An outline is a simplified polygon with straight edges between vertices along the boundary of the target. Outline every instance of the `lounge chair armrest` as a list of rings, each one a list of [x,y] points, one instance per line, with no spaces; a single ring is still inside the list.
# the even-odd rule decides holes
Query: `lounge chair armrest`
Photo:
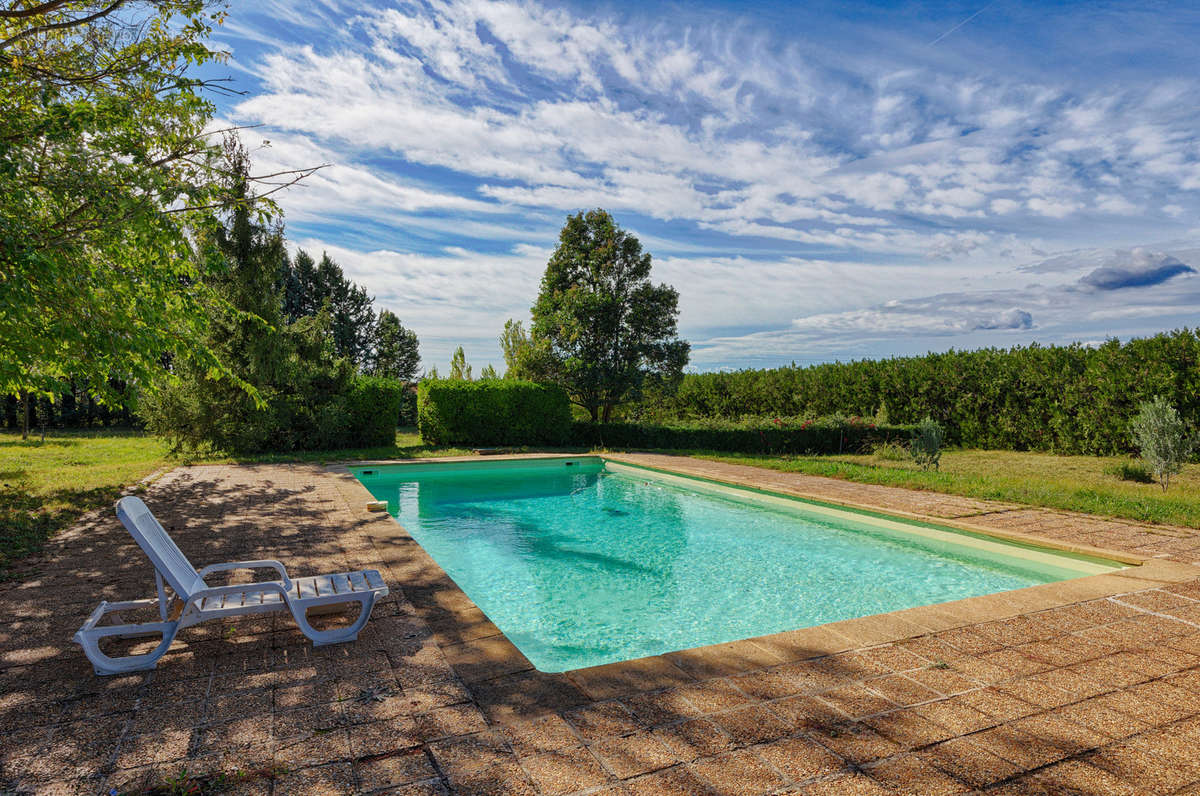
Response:
[[[291,589],[292,584],[284,566],[281,562],[273,560],[255,560],[246,561],[212,564],[205,567],[197,572],[202,579],[211,573],[239,569],[253,569],[268,568],[273,569],[280,575],[280,579],[285,589]]]

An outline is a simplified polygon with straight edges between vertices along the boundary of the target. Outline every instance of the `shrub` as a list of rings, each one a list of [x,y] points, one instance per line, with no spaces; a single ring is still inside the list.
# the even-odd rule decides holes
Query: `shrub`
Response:
[[[1169,485],[1170,476],[1180,472],[1183,464],[1191,453],[1194,443],[1176,409],[1162,395],[1140,405],[1138,414],[1131,423],[1131,435],[1144,460],[1166,492]]]
[[[461,444],[477,446],[502,445],[561,445],[569,439],[571,428],[570,405],[565,391],[556,386],[509,379],[472,381],[427,379],[419,384],[417,402],[418,425],[422,439],[426,444],[449,445]]]
[[[1118,464],[1109,466],[1104,469],[1105,474],[1112,475],[1122,480],[1148,484],[1155,483],[1154,477],[1146,467],[1140,464],[1129,462],[1123,462]]]
[[[397,423],[408,387],[404,382],[391,378],[367,376],[359,376],[352,381],[348,391],[342,397],[338,410],[341,420],[338,437],[328,440],[328,448],[381,446],[395,444]]]
[[[909,449],[913,461],[923,469],[939,469],[941,450],[945,435],[944,427],[927,416],[914,429]]]
[[[910,451],[904,444],[898,441],[888,441],[875,444],[872,449],[872,454],[877,458],[886,461],[910,461],[912,458]]]
[[[713,420],[666,424],[575,422],[573,436],[576,444],[591,447],[661,449],[690,449],[762,454],[829,454],[870,451],[873,444],[904,439],[911,433],[911,426],[878,426],[860,419],[835,417],[817,419],[751,418],[740,421]]]

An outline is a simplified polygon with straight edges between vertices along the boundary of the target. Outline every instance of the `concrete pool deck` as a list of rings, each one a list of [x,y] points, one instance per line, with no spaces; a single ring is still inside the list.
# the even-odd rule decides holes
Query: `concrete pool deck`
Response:
[[[69,637],[99,600],[151,596],[152,569],[110,511],[87,517],[19,567],[16,579],[0,586],[0,792],[69,793],[133,792],[187,771],[239,793],[572,794],[755,793],[1200,793],[1200,558],[1200,533],[668,456],[625,454],[612,459],[980,530],[1019,534],[1068,548],[1098,548],[1144,563],[1118,572],[562,674],[538,673],[390,516],[365,512],[369,493],[342,469],[308,464],[176,468],[151,485],[144,497],[195,563],[277,557],[296,575],[373,566],[393,589],[355,644],[313,649],[284,614],[205,625],[185,630],[154,672],[99,679]]]

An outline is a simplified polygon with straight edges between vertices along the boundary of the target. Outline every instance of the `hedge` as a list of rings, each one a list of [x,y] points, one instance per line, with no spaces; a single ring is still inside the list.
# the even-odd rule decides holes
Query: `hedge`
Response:
[[[595,424],[583,421],[572,424],[575,444],[590,447],[645,449],[683,449],[772,454],[825,454],[869,452],[874,444],[895,441],[908,442],[914,427],[903,425],[879,425],[855,418],[847,419],[835,417],[804,421],[793,419],[748,420],[743,422],[717,421],[667,424],[635,423]]]
[[[506,445],[561,445],[569,441],[571,432],[571,414],[567,394],[560,387],[510,379],[492,379],[473,381],[444,379],[422,381],[418,387],[417,404],[418,427],[423,441],[428,444],[485,446]]]
[[[1114,339],[1099,345],[1038,346],[933,353],[921,356],[772,369],[685,375],[674,394],[634,408],[642,419],[671,423],[701,419],[736,419],[747,415],[820,416],[835,414],[874,416],[883,406],[891,423],[910,424],[929,416],[946,426],[949,441],[969,447],[1045,451],[1067,454],[1110,455],[1131,451],[1128,424],[1140,403],[1162,394],[1194,429],[1200,424],[1200,333],[1185,329],[1122,343]]]
[[[328,441],[327,446],[331,448],[356,447],[370,447],[392,445],[396,442],[397,423],[408,386],[402,381],[381,377],[357,376],[339,402],[342,415],[342,423],[335,438]]]

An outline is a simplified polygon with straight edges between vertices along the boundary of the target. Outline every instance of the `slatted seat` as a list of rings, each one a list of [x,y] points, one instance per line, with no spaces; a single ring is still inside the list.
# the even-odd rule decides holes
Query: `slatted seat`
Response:
[[[317,646],[354,641],[370,617],[375,601],[389,592],[378,571],[368,570],[290,579],[282,563],[271,560],[245,561],[211,565],[197,571],[139,497],[123,497],[117,504],[118,517],[154,565],[158,599],[101,603],[72,639],[84,649],[97,674],[104,675],[154,668],[181,629],[211,619],[278,611],[290,611],[300,630]],[[99,640],[108,637],[132,638],[161,634],[162,640],[151,653],[114,658],[99,651]],[[360,615],[347,627],[321,631],[313,628],[306,617],[309,609],[359,604]],[[205,575],[222,571],[265,568],[275,570],[280,579],[238,585],[211,587],[204,582]],[[100,625],[105,615],[112,614],[121,623],[120,611],[148,607],[157,607],[162,621],[136,624]],[[177,619],[169,619],[169,608],[177,600],[182,606]],[[174,593],[174,599],[168,599],[167,587]]]

